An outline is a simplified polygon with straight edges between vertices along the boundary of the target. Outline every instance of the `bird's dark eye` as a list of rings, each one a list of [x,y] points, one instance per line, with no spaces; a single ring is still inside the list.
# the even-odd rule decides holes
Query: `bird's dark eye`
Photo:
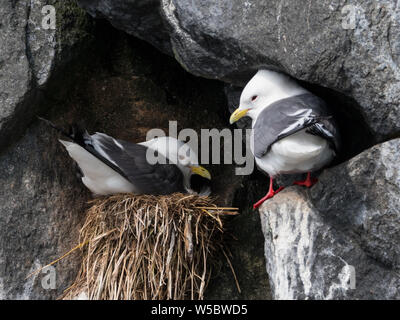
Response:
[[[259,96],[255,95],[250,99],[253,101],[255,101],[258,97]]]

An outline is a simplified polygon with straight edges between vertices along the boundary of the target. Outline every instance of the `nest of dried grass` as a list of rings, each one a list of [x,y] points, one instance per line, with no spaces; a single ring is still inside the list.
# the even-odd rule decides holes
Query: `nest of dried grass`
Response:
[[[212,260],[222,248],[222,236],[223,230],[222,215],[235,214],[232,208],[217,208],[212,198],[178,194],[163,196],[136,195],[126,194],[92,200],[86,220],[80,234],[83,251],[83,262],[75,283],[63,294],[63,299],[72,299],[84,292],[89,299],[195,299],[202,299],[212,270]]]

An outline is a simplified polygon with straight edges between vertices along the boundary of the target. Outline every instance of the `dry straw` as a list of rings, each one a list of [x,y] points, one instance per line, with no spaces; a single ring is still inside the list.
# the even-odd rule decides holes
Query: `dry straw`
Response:
[[[223,222],[221,216],[236,214],[235,208],[218,208],[211,198],[191,195],[175,194],[167,196],[137,196],[126,194],[92,200],[86,220],[80,234],[80,244],[88,244],[83,247],[83,261],[76,281],[63,295],[62,299],[73,299],[84,292],[89,299],[203,299],[206,286],[211,274],[212,266],[211,262],[222,247]]]

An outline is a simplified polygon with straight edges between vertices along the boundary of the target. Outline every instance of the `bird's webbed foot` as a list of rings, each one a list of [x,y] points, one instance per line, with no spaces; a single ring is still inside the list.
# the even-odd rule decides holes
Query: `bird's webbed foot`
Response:
[[[311,178],[311,174],[309,171],[307,174],[307,178],[303,181],[296,181],[292,183],[295,185],[304,186],[308,188],[312,187],[312,186],[318,182],[318,179],[316,178]]]

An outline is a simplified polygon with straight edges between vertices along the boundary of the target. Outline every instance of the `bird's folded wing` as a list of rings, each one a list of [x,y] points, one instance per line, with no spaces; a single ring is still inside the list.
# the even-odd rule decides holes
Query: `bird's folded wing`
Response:
[[[280,140],[305,128],[310,128],[310,134],[318,135],[326,139],[332,144],[335,149],[339,148],[339,139],[334,120],[323,100],[312,94],[304,94],[277,101],[266,108],[260,113],[253,128],[254,132],[254,153],[255,157],[260,158],[264,156],[270,149],[272,144]]]
[[[321,119],[315,123],[310,126],[306,129],[306,132],[313,135],[319,136],[327,140],[330,145],[331,149],[333,149],[336,153],[340,148],[340,136],[335,123],[332,119]]]
[[[97,133],[91,137],[91,143],[93,147],[99,154],[121,170],[126,178],[143,194],[151,194],[155,195],[170,194],[176,192],[184,192],[183,181],[183,175],[180,169],[174,164],[159,164],[161,163],[151,164],[146,159],[147,147],[133,143],[117,140],[105,134]],[[158,158],[162,158],[159,154]]]

